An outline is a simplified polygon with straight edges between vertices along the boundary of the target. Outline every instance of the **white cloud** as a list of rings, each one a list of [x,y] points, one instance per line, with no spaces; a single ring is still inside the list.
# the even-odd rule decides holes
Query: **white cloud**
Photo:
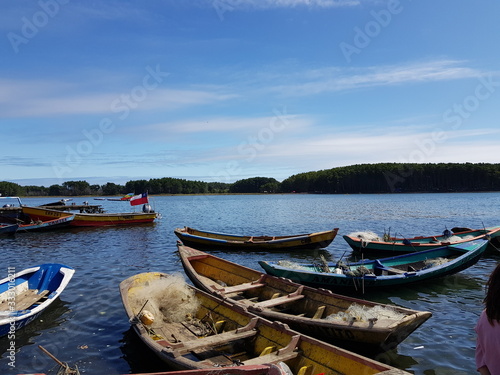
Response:
[[[303,6],[311,8],[317,7],[318,8],[326,8],[349,7],[361,5],[359,0],[219,0],[220,4],[230,8],[232,10],[262,9],[279,8],[286,8]]]
[[[201,105],[232,99],[238,95],[222,93],[222,89],[199,90],[181,89],[154,89],[148,90],[139,85],[119,91],[116,89],[94,91],[82,89],[77,83],[65,83],[57,81],[40,81],[36,80],[30,81],[0,80],[0,107],[1,117],[42,117],[66,115],[97,114],[109,115],[110,113],[123,114],[127,109],[131,111],[140,110],[171,110],[185,107]]]
[[[463,66],[463,62],[451,60],[436,60],[427,62],[412,63],[404,65],[379,66],[364,68],[353,68],[341,69],[337,67],[327,67],[303,72],[295,75],[295,80],[300,83],[288,85],[276,85],[270,90],[290,96],[301,96],[318,94],[326,92],[333,92],[379,86],[384,86],[409,83],[429,82],[475,78],[483,73],[475,69]]]

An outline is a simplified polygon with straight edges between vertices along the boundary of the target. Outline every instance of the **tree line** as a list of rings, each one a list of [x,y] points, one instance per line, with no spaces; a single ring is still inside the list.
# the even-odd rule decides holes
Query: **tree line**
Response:
[[[103,185],[91,184],[85,181],[68,181],[48,187],[40,186],[22,186],[13,182],[0,181],[0,193],[4,196],[82,196],[86,195],[107,196],[117,196],[132,193],[137,194],[147,191],[151,194],[185,194],[270,193],[319,193],[330,194],[424,192],[463,192],[500,191],[500,164],[478,163],[440,163],[436,164],[398,163],[380,163],[376,164],[362,164],[296,174],[280,182],[273,178],[263,177],[256,177],[239,180],[233,183],[195,181],[168,177],[145,180],[132,180],[122,185],[109,182]]]

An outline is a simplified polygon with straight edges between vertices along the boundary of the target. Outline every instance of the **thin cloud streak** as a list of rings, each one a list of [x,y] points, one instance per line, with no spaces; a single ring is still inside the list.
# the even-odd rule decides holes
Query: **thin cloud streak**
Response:
[[[384,86],[430,82],[475,78],[484,73],[472,68],[461,66],[462,61],[444,60],[437,60],[428,62],[394,66],[382,66],[363,68],[341,69],[334,67],[312,70],[306,73],[301,77],[297,75],[296,79],[304,82],[300,84],[274,86],[272,90],[286,96],[302,96],[315,95],[327,92],[335,92]]]

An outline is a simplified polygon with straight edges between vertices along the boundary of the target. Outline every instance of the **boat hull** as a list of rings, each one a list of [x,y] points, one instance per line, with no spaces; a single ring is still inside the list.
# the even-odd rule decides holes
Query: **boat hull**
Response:
[[[239,250],[277,251],[284,250],[301,250],[325,248],[333,241],[337,234],[338,228],[328,231],[287,236],[242,236],[215,232],[203,231],[188,227],[176,228],[174,231],[175,235],[186,245],[197,248],[209,250],[211,248]]]
[[[145,213],[140,212],[136,213],[74,213],[75,218],[71,221],[70,226],[80,227],[113,226],[143,224],[152,223],[157,217],[157,213]],[[56,218],[62,218],[71,214],[67,212],[47,209],[40,207],[23,207],[23,212],[33,220],[40,220],[44,221]]]
[[[64,228],[70,226],[75,217],[74,215],[67,215],[59,218],[54,219],[37,223],[25,224],[21,224],[19,227],[18,232],[32,232],[46,231]]]
[[[306,287],[288,280],[268,275],[264,275],[260,272],[186,246],[178,243],[178,251],[184,270],[195,286],[210,293],[215,294],[236,304],[242,305],[250,311],[272,321],[280,321],[286,323],[293,329],[322,340],[350,349],[373,351],[387,351],[396,346],[430,317],[432,313],[379,304],[336,294],[326,290]],[[327,316],[348,310],[352,305],[363,306],[368,309],[375,307],[389,308],[403,315],[400,319],[370,324],[366,321],[348,322],[344,320],[328,320]],[[262,304],[251,302],[256,300],[261,301],[269,301],[274,294],[287,295],[292,294],[300,288],[303,299],[285,303],[282,307],[261,308]]]

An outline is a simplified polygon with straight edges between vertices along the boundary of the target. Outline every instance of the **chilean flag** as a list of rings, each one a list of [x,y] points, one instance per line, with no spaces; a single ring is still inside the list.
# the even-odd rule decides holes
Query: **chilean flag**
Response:
[[[136,195],[131,198],[130,199],[130,205],[133,206],[144,204],[148,203],[148,194],[147,192],[139,195]]]

